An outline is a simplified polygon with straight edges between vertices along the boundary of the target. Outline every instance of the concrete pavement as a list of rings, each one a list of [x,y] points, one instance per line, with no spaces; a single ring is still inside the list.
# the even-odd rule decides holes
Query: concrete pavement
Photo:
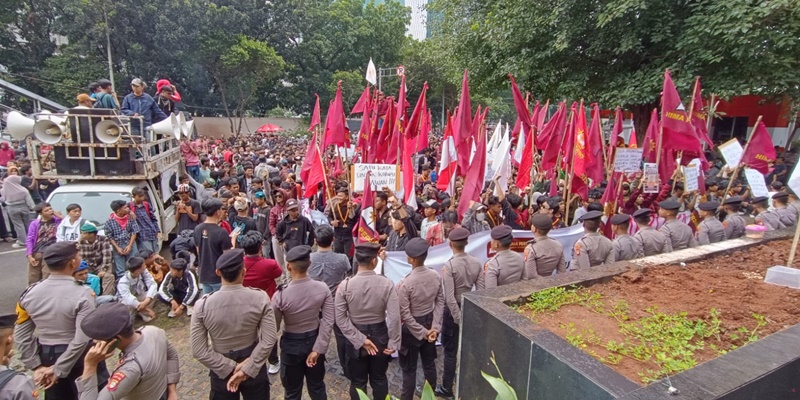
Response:
[[[0,313],[9,313],[14,312],[16,303],[20,295],[27,288],[27,260],[24,248],[19,249],[11,248],[12,243],[0,242],[0,271],[3,275],[0,279]]]

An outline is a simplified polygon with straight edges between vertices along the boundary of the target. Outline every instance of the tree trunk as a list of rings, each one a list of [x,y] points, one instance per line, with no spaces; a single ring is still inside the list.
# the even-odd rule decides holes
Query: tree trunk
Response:
[[[628,109],[634,113],[634,125],[637,136],[637,142],[640,147],[643,145],[652,110],[657,107],[657,102],[651,102],[651,103],[629,106]]]

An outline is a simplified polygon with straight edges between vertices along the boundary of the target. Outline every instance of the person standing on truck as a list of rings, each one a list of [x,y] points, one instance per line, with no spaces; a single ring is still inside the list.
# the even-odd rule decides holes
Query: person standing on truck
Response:
[[[137,237],[137,245],[139,250],[148,250],[152,252],[157,253],[159,249],[160,242],[162,238],[162,234],[158,225],[158,221],[150,203],[145,200],[146,196],[145,188],[135,187],[132,191],[132,196],[133,200],[129,205],[131,212],[131,217],[136,220],[140,231]]]
[[[21,185],[21,177],[17,175],[10,175],[4,180],[0,195],[0,201],[3,201],[17,237],[17,241],[11,246],[14,248],[21,248],[26,246],[24,239],[27,234],[27,230],[30,223],[30,212],[34,209],[35,204],[28,190]]]
[[[144,82],[138,78],[134,78],[131,83],[132,93],[126,95],[120,109],[121,113],[127,116],[138,117],[131,119],[131,127],[133,131],[131,134],[136,135],[141,135],[145,129],[156,123],[168,118],[166,114],[160,109],[154,99],[148,94],[144,93]]]
[[[29,262],[28,267],[28,285],[48,277],[49,273],[43,260],[43,255],[46,249],[51,245],[56,242],[56,232],[62,218],[52,209],[49,203],[44,202],[37,205],[35,209],[39,217],[31,222],[28,228],[26,241],[27,257]]]
[[[101,90],[95,94],[96,101],[93,108],[119,109],[119,105],[116,99],[116,95],[113,91],[113,87],[112,82],[106,79],[102,79],[97,82]]]
[[[105,225],[105,232],[108,239],[110,239],[113,248],[114,268],[114,272],[117,282],[126,273],[126,263],[138,253],[138,249],[136,245],[136,240],[140,230],[136,219],[129,218],[130,210],[128,203],[122,200],[113,200],[110,206],[113,211]]]

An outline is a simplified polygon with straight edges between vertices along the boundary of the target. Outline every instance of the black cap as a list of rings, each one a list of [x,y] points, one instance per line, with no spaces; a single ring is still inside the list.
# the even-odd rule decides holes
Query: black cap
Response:
[[[582,215],[579,219],[579,221],[582,222],[589,220],[597,219],[602,217],[603,213],[600,211],[590,211]]]
[[[365,242],[367,243],[359,243],[354,246],[356,255],[360,258],[376,258],[381,246],[377,243]]]
[[[71,241],[64,241],[58,242],[52,244],[45,249],[43,256],[43,260],[47,265],[60,266],[77,255],[79,251],[77,242]]]
[[[532,224],[535,228],[545,230],[550,230],[552,227],[552,221],[551,217],[543,214],[538,213],[533,216],[532,220]]]
[[[243,264],[244,250],[239,248],[226,250],[216,261],[216,269],[219,270],[229,268],[236,267]]]
[[[632,215],[634,218],[642,217],[640,216],[648,215],[648,216],[652,213],[651,209],[647,208],[642,208],[640,209],[635,211]]]
[[[698,205],[698,208],[703,211],[715,211],[717,210],[719,206],[719,202],[715,201],[705,201],[707,202],[703,202]]]
[[[297,200],[295,199],[288,199],[285,204],[285,208],[287,211],[290,210],[299,208],[299,204]]]
[[[789,194],[785,192],[776,192],[772,197],[773,201],[775,199],[779,199],[788,198]]]
[[[81,329],[85,335],[96,340],[110,340],[122,332],[130,329],[132,325],[130,310],[128,306],[118,302],[112,302],[99,305],[84,318],[81,323]]]
[[[660,208],[667,210],[678,210],[681,206],[679,202],[675,200],[671,199],[667,199],[662,201],[658,203]]]
[[[683,183],[679,182],[677,183],[675,183],[675,190],[684,190],[684,186]]]
[[[752,203],[759,203],[764,202],[768,200],[768,197],[764,196],[759,196],[752,199]]]
[[[499,240],[503,239],[512,235],[512,227],[505,225],[498,225],[491,229],[491,233],[490,234],[491,238],[495,240]]]
[[[406,254],[410,257],[415,258],[419,257],[427,253],[430,246],[429,245],[426,240],[419,237],[412,238],[406,245],[405,250]]]
[[[311,247],[305,245],[299,245],[301,246],[296,246],[289,250],[286,254],[285,258],[287,262],[302,261],[306,261],[310,260]]]
[[[620,225],[624,224],[629,223],[630,219],[630,216],[626,214],[614,214],[610,219],[611,224],[614,225]]]
[[[461,227],[459,227],[452,230],[449,235],[449,240],[452,241],[466,241],[468,238],[470,233],[468,229]]]
[[[17,318],[15,314],[6,314],[4,315],[0,315],[0,329],[4,329],[13,328],[15,324],[15,322]]]
[[[429,200],[428,202],[424,203],[423,204],[425,208],[432,208],[437,211],[440,209],[440,205],[437,201],[433,200]]]
[[[743,200],[741,197],[737,196],[733,196],[728,198],[723,201],[723,204],[727,205],[728,204],[739,204],[743,202]]]

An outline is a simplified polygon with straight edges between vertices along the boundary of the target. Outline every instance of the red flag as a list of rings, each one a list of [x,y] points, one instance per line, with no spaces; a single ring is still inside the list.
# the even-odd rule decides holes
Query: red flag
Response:
[[[391,134],[393,130],[395,109],[393,99],[389,97],[389,106],[383,120],[378,137],[376,145],[377,145],[377,150],[375,154],[375,161],[378,163],[385,163],[388,155],[388,149],[391,139]]]
[[[516,186],[522,190],[531,184],[531,172],[533,169],[534,159],[534,136],[533,132],[526,132],[525,143],[516,179]]]
[[[631,148],[638,148],[638,141],[636,131],[634,126],[631,131],[629,139],[628,147]]]
[[[403,145],[402,164],[401,168],[403,176],[403,183],[405,204],[409,205],[412,209],[416,210],[418,206],[416,200],[415,179],[416,177],[414,167],[413,156],[416,144],[416,138],[405,136],[403,139]]]
[[[344,166],[343,168],[341,157],[335,154],[334,159],[333,167],[332,169],[333,171],[331,175],[335,178],[337,178],[340,174],[344,172]]]
[[[549,197],[553,197],[558,196],[558,188],[559,190],[558,182],[559,178],[556,172],[556,170],[550,170],[548,173],[548,178],[550,181],[550,183],[548,195]]]
[[[546,170],[555,169],[562,142],[562,138],[565,133],[567,119],[565,103],[559,103],[559,109],[547,123],[542,131],[541,137],[548,137],[547,141],[543,150],[543,154],[541,164],[542,169]]]
[[[588,185],[587,168],[591,161],[591,153],[589,150],[589,144],[587,134],[587,124],[585,111],[583,103],[581,102],[576,118],[574,120],[574,147],[569,148],[573,152],[572,161],[572,169],[573,173],[572,178],[571,192],[580,195],[584,202],[588,200]]]
[[[548,113],[549,107],[549,98],[543,107],[539,111],[538,115],[535,120],[536,126],[536,130],[537,136],[543,130],[545,119]],[[538,142],[537,145],[538,148]]]
[[[429,137],[431,129],[432,123],[431,111],[429,108],[425,113],[420,126],[419,135],[417,141],[416,152],[420,152],[429,147]]]
[[[404,74],[401,78],[398,100],[396,107],[394,118],[394,124],[392,132],[391,142],[388,149],[386,163],[391,164],[395,164],[402,155],[400,152],[402,151],[401,146],[404,143],[402,139],[405,137],[407,118],[406,120],[406,107],[403,105],[407,104],[405,88],[405,78]]]
[[[367,86],[358,100],[351,110],[350,114],[364,113],[368,113],[371,99],[370,96],[369,86]]]
[[[453,131],[453,135],[458,155],[458,168],[462,173],[467,171],[470,160],[470,156],[472,143],[471,140],[473,135],[472,112],[469,88],[468,70],[465,70],[463,75],[461,97],[455,117]]]
[[[343,146],[347,145],[349,141],[347,136],[344,118],[344,112],[342,102],[342,94],[341,87],[342,81],[339,80],[335,97],[329,109],[326,117],[325,132],[325,139],[323,144],[323,148],[326,148],[330,145]]]
[[[301,167],[300,176],[302,182],[307,182],[308,175],[312,165],[313,159],[315,157],[314,150],[318,144],[316,131],[312,136],[306,153]]]
[[[409,120],[405,131],[407,137],[414,139],[420,134],[421,126],[426,117],[428,110],[427,105],[426,93],[429,85],[425,82],[416,105]]]
[[[691,122],[696,132],[699,139],[707,144],[712,150],[714,147],[713,143],[708,135],[707,126],[707,115],[704,111],[704,106],[702,96],[702,91],[700,77],[698,76],[695,83],[692,98],[692,109]]]
[[[643,144],[643,158],[645,162],[651,163],[655,163],[657,158],[657,141],[659,130],[659,121],[657,109],[653,109],[651,113],[650,121],[646,132]]]
[[[366,155],[368,151],[370,142],[370,135],[372,131],[371,111],[371,107],[368,106],[364,113],[363,111],[361,125],[359,130],[358,137],[356,145],[356,149],[359,150],[360,149],[362,153],[362,159],[366,159]]]
[[[677,150],[696,152],[702,152],[702,148],[695,132],[683,103],[672,80],[669,70],[665,70],[665,75],[662,93],[662,102],[661,123],[663,127],[662,147]]]
[[[620,108],[621,107],[617,107],[615,113],[615,120],[609,142],[607,157],[610,163],[613,163],[617,146],[619,136],[623,131],[623,114]]]
[[[769,161],[774,161],[776,158],[776,153],[771,136],[767,130],[763,121],[759,121],[753,133],[747,143],[746,148],[742,156],[741,162],[748,167],[757,170],[763,174],[769,174]]]
[[[363,195],[361,200],[360,217],[358,222],[353,232],[357,243],[367,243],[365,242],[375,243],[379,243],[379,236],[375,227],[374,202],[374,196],[370,179],[371,172],[369,170],[365,178]]]
[[[305,187],[304,198],[309,198],[318,192],[318,185],[325,182],[325,173],[320,154],[319,146],[314,143],[312,143],[310,147],[310,153],[311,164],[307,174],[307,179],[303,180]]]
[[[457,166],[457,153],[452,131],[452,121],[448,112],[447,119],[447,124],[445,128],[445,133],[441,145],[439,153],[441,154],[440,164],[438,172],[437,189],[444,191],[448,190],[451,186],[451,178],[454,182],[454,177]],[[453,195],[449,190],[448,194]]]
[[[474,139],[476,143],[476,152],[473,160],[469,163],[465,181],[458,207],[458,214],[463,216],[469,207],[471,201],[480,201],[480,196],[484,183],[484,178],[487,152],[486,145],[486,132],[485,128],[481,128],[476,132],[476,136]],[[457,155],[460,159],[461,154]]]
[[[566,137],[562,141],[561,145],[562,161],[562,165],[565,170],[572,162],[574,151],[573,151],[575,144],[575,125],[577,108],[578,102],[573,102],[570,110],[569,123],[567,127]]]
[[[524,99],[517,85],[513,76],[509,73],[508,75],[511,81],[512,95],[517,115],[522,126],[526,132],[531,132],[531,116]]]
[[[550,136],[553,132],[545,129],[545,125],[544,121],[548,113],[549,105],[549,101],[548,99],[545,105],[541,110],[538,118],[537,127],[537,135],[535,139],[535,144],[538,149],[545,149],[550,141]],[[556,115],[554,113],[552,120]],[[559,107],[562,105],[559,103]],[[560,147],[560,141],[559,144]]]
[[[315,94],[316,98],[315,106],[312,115],[310,126],[307,132],[313,132],[315,128],[321,124],[320,111],[320,102],[318,94]]]
[[[598,103],[592,104],[592,118],[591,125],[589,129],[588,139],[590,158],[586,168],[586,174],[588,178],[592,180],[593,186],[597,186],[605,177],[605,172],[603,154],[603,139],[602,134],[600,113]]]

